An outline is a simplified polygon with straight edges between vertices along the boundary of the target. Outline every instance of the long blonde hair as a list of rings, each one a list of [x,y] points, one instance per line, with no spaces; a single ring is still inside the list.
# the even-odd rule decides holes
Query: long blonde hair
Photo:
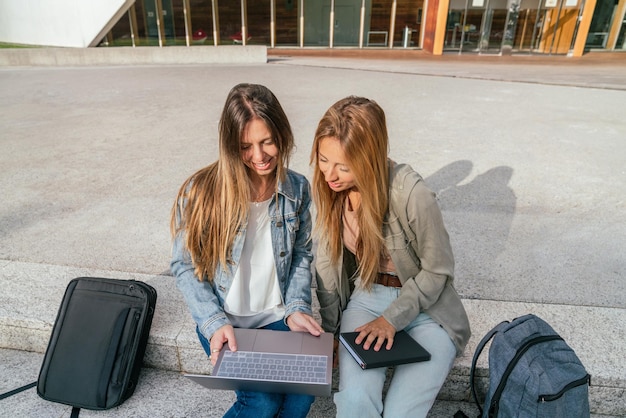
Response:
[[[232,261],[232,248],[236,235],[247,219],[250,196],[248,170],[241,157],[240,144],[247,124],[257,118],[265,122],[274,139],[278,150],[277,180],[281,182],[285,178],[290,156],[294,147],[294,138],[288,119],[275,95],[265,86],[253,84],[239,84],[230,90],[219,123],[219,157],[217,161],[195,173],[186,180],[180,188],[171,212],[170,229],[173,237],[184,231],[186,249],[190,252],[196,275],[200,281],[207,280],[211,282],[219,265],[225,270]]]
[[[321,140],[330,137],[338,139],[344,152],[350,170],[354,176],[355,187],[361,195],[361,204],[357,211],[357,220],[360,232],[356,242],[356,256],[359,264],[358,272],[365,287],[369,288],[375,279],[378,272],[381,256],[385,251],[383,232],[383,224],[388,208],[389,175],[388,170],[388,136],[384,111],[376,102],[365,98],[351,96],[338,101],[330,107],[319,122],[315,135],[310,161],[314,168],[312,191],[317,213],[315,224],[315,232],[319,240],[319,245],[326,245],[332,264],[337,265],[341,254],[343,243],[342,230],[342,216],[348,191],[335,192],[330,189],[323,174],[319,168],[318,153]]]

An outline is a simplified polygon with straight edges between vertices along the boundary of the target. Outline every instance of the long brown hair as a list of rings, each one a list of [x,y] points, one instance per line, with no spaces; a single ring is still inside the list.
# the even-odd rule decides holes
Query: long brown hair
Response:
[[[319,245],[326,245],[333,265],[337,265],[343,247],[342,230],[342,214],[348,191],[335,192],[330,189],[318,164],[318,153],[321,140],[329,137],[338,139],[345,154],[349,168],[354,176],[356,189],[361,195],[361,204],[356,214],[360,232],[356,242],[360,276],[363,284],[369,289],[378,272],[381,254],[385,251],[383,232],[383,224],[388,208],[389,168],[388,157],[388,136],[384,111],[376,102],[365,98],[351,96],[338,101],[330,107],[319,122],[315,135],[310,161],[314,166],[312,190],[317,212],[315,224],[316,235],[319,239]]]
[[[250,196],[248,171],[242,159],[240,144],[247,124],[257,118],[262,120],[270,131],[278,149],[277,179],[281,182],[285,178],[290,156],[294,147],[294,138],[288,119],[277,98],[266,86],[253,84],[239,84],[232,88],[226,100],[219,123],[219,159],[210,165],[201,169],[188,178],[180,188],[171,212],[170,230],[173,237],[184,232],[185,236],[185,245],[190,254],[198,279],[212,281],[219,263],[225,270],[231,261],[233,243],[240,228],[247,220]]]

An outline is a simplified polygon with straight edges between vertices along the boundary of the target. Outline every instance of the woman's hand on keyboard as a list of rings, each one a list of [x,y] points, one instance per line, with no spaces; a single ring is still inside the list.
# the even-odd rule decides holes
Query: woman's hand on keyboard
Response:
[[[291,331],[302,331],[309,332],[311,335],[318,336],[324,331],[321,327],[313,317],[307,314],[300,312],[295,312],[288,317],[286,322]]]
[[[219,353],[225,343],[228,343],[228,346],[231,351],[237,351],[237,345],[234,332],[232,325],[224,325],[216,331],[210,339],[210,343],[211,353]],[[209,359],[214,366],[217,360],[217,355],[211,355]]]

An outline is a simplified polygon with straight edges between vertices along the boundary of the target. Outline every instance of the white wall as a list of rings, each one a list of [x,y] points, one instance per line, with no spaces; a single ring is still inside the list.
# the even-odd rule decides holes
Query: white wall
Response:
[[[124,11],[135,0],[0,0],[0,42],[31,45],[75,47],[86,47],[100,40],[96,37],[100,37],[107,32],[102,33],[106,26],[112,24],[111,19],[125,6]]]

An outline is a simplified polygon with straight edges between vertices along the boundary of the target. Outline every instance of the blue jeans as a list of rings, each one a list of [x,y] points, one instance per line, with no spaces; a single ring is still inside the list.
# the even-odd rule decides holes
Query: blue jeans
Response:
[[[276,417],[283,418],[291,418],[306,417],[315,398],[314,396],[307,395],[271,393],[235,390],[237,400],[225,414],[223,418],[272,418]],[[276,330],[289,331],[289,329],[282,320],[270,324],[261,328]],[[196,327],[197,334],[204,350],[210,356],[211,351],[209,342]]]
[[[339,367],[340,375],[339,390],[334,396],[334,401],[337,407],[337,417],[357,417],[361,418],[376,417],[426,417],[453,364],[456,354],[456,349],[448,333],[423,312],[404,329],[432,355],[429,361],[396,366],[384,401],[382,394],[386,376],[386,368],[362,370],[341,343],[339,353]],[[398,297],[401,289],[374,284],[370,293],[357,285],[342,316],[341,332],[353,331],[357,327],[375,319],[380,316],[393,300]]]

